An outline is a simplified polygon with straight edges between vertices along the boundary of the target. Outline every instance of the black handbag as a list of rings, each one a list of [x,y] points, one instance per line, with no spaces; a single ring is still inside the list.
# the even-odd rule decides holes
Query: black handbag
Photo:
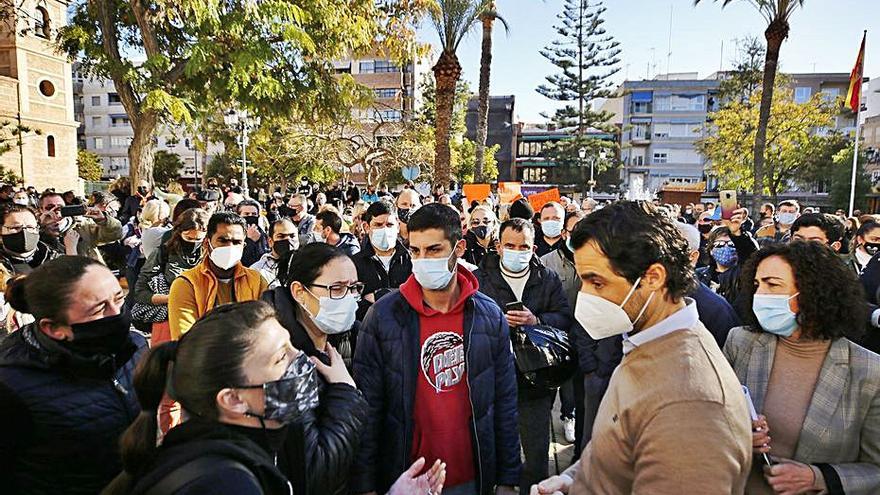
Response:
[[[574,375],[577,367],[577,363],[566,332],[548,325],[512,327],[511,334],[514,357],[517,369],[528,384],[539,389],[553,390],[559,387]]]

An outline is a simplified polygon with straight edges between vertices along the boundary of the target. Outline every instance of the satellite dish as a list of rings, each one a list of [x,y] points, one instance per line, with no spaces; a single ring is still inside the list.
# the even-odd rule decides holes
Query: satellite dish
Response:
[[[405,166],[402,170],[402,174],[405,180],[414,180],[420,176],[420,168],[416,165],[412,165],[410,166]]]

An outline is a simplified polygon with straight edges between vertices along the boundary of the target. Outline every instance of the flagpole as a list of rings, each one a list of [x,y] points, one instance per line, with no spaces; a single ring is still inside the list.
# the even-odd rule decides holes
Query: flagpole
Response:
[[[867,29],[863,35],[863,44],[860,50],[861,64],[858,85],[859,83],[859,99],[857,106],[855,123],[856,129],[854,147],[854,152],[851,179],[851,183],[849,207],[849,216],[853,217],[856,186],[858,159],[861,125],[860,126],[861,99],[864,75],[865,45]]]
[[[849,217],[853,216],[855,196],[858,159],[860,135],[860,129],[861,127],[859,123],[861,107],[861,103],[859,101],[859,107],[856,113],[856,128],[854,148],[854,153],[852,169],[849,208]]]

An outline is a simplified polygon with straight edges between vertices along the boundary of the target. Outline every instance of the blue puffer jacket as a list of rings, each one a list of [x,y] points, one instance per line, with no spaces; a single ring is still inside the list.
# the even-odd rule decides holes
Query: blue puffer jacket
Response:
[[[5,338],[0,346],[0,466],[0,489],[3,493],[54,494],[96,494],[120,472],[121,466],[118,443],[120,436],[141,411],[132,387],[132,377],[137,363],[146,349],[146,341],[139,334],[131,333],[130,342],[115,358],[92,360],[77,358],[54,349],[49,339],[29,325]]]
[[[419,315],[396,289],[376,302],[365,317],[358,338],[353,367],[353,375],[369,406],[360,449],[350,485],[353,493],[379,492],[384,494],[399,475],[409,467],[412,449],[414,401],[419,370]],[[465,302],[464,325],[465,354],[469,394],[473,412],[471,427],[475,456],[480,460],[476,470],[481,494],[491,494],[496,485],[518,486],[520,477],[520,446],[517,425],[517,385],[507,323],[497,305],[485,295],[476,292]]]

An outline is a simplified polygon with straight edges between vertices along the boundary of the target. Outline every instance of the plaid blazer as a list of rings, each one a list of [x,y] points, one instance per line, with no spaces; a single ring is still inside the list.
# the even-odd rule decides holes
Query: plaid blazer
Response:
[[[844,338],[839,338],[833,342],[825,359],[802,427],[794,457],[797,461],[821,466],[830,493],[861,494],[880,494],[880,356]],[[750,389],[756,411],[762,410],[777,345],[777,336],[764,332],[751,332],[746,326],[732,329],[724,347],[724,353],[740,381]]]

